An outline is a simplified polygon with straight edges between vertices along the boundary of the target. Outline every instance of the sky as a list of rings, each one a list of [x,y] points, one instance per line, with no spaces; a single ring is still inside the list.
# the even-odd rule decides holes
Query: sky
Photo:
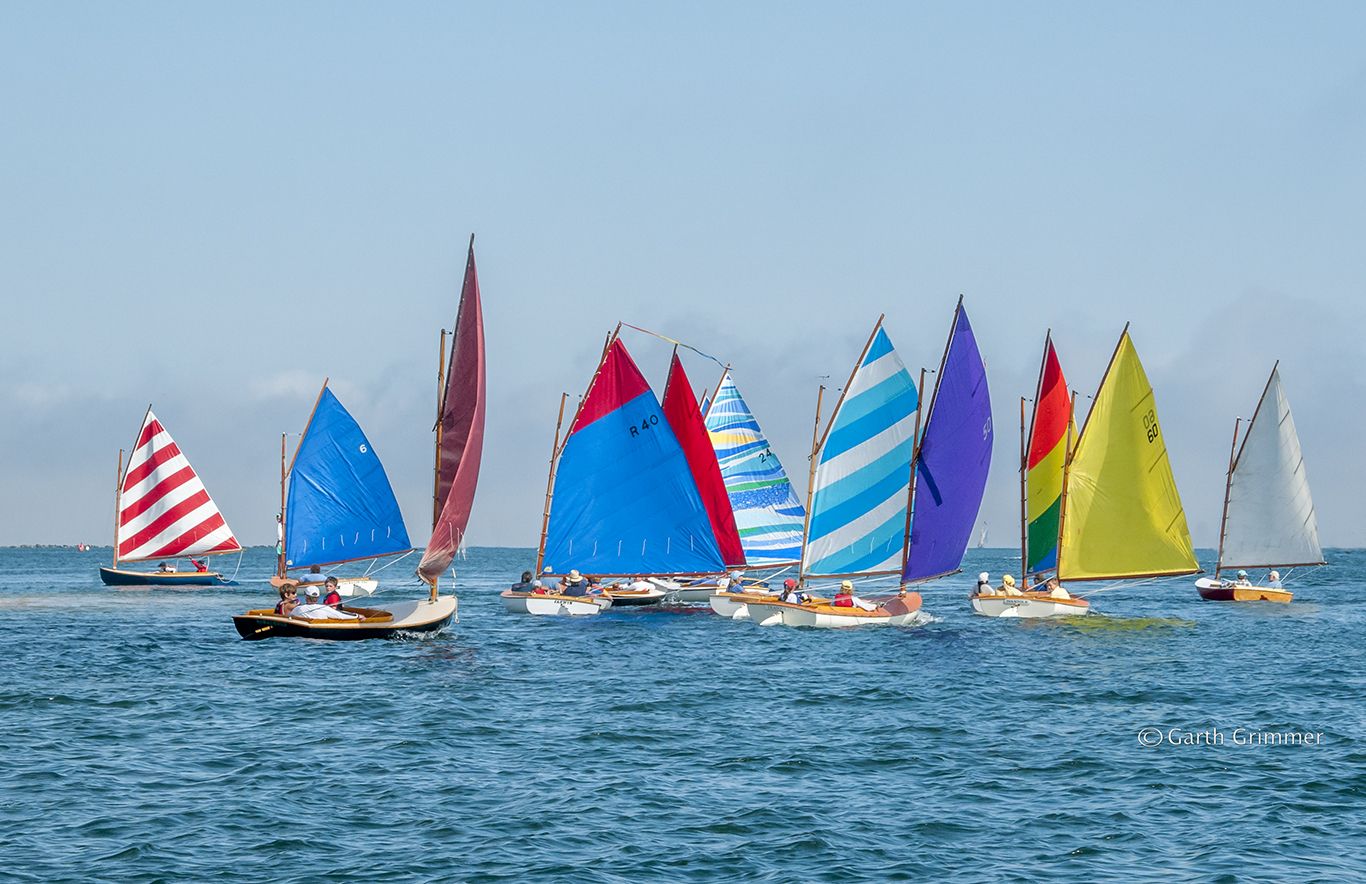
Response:
[[[475,234],[488,346],[487,438],[469,545],[535,546],[560,393],[583,394],[607,335],[620,320],[678,339],[731,364],[736,381],[800,491],[805,485],[817,387],[842,385],[879,315],[908,368],[937,367],[960,293],[986,358],[997,434],[983,514],[993,547],[1019,543],[1019,397],[1033,395],[1045,335],[1050,329],[1069,383],[1089,401],[1126,321],[1147,373],[1196,546],[1216,545],[1234,418],[1249,417],[1277,359],[1299,431],[1324,546],[1366,546],[1362,445],[1366,432],[1366,7],[1359,4],[679,3],[640,4],[0,3],[0,544],[111,542],[118,450],[130,447],[149,403],[191,461],[243,544],[274,543],[282,433],[300,433],[325,377],[383,460],[416,544],[429,534],[439,329],[453,326],[468,239]],[[661,394],[671,346],[628,329],[624,342]],[[694,388],[714,388],[720,367],[684,350]]]

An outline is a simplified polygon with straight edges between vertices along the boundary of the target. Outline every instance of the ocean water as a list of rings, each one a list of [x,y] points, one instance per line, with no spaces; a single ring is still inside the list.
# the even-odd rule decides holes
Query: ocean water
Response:
[[[236,587],[158,591],[104,589],[95,573],[109,551],[0,549],[0,735],[0,880],[8,882],[487,882],[924,881],[947,882],[1355,882],[1366,880],[1366,762],[1362,747],[1366,551],[1330,550],[1331,566],[1297,575],[1293,605],[1203,603],[1188,578],[1094,595],[1095,614],[1073,622],[1008,622],[973,616],[965,600],[976,572],[1018,568],[1007,550],[971,550],[961,575],[924,587],[929,622],[906,629],[799,630],[723,620],[703,610],[632,610],[577,620],[508,615],[496,595],[535,559],[531,550],[477,549],[457,565],[460,623],[433,640],[338,643],[292,639],[241,642],[229,616],[272,603],[270,550],[248,551]],[[1255,732],[1314,733],[1310,745],[1270,745]],[[394,566],[392,597],[422,593]],[[1158,728],[1159,745],[1141,745],[1143,729]]]

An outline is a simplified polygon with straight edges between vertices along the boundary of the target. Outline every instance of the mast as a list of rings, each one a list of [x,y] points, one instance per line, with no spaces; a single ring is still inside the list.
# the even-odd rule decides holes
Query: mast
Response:
[[[1028,589],[1028,547],[1027,490],[1026,481],[1028,461],[1028,452],[1026,436],[1025,415],[1027,398],[1021,396],[1020,405],[1020,428],[1021,450],[1020,473],[1021,507],[1021,548],[1022,554],[1021,589]]]
[[[286,470],[287,448],[287,433],[282,433],[280,487],[281,491],[280,514],[278,518],[279,534],[278,544],[279,548],[277,566],[278,576],[283,578],[286,574],[285,562],[286,558],[284,522],[286,499]]]
[[[553,493],[553,488],[559,445],[559,439],[567,393],[562,393],[562,395],[550,462],[550,467],[547,486],[546,497],[536,563],[536,574],[539,576],[543,561],[548,528],[548,523]]]
[[[116,503],[114,519],[114,529],[113,560],[112,567],[117,569],[119,561],[118,555],[121,499],[121,489],[123,477],[123,449],[119,449],[118,466],[116,473]]]
[[[1232,477],[1236,461],[1237,444],[1241,418],[1236,418],[1228,470],[1226,476],[1226,490],[1222,512],[1218,556],[1216,560],[1215,580],[1219,579],[1220,575],[1224,545]]]
[[[439,519],[442,505],[439,497],[441,469],[441,448],[444,419],[445,391],[445,363],[446,329],[441,330],[437,381],[438,381],[437,410],[435,428],[435,448],[433,508],[432,523],[434,529]]]
[[[817,447],[822,449],[849,389],[880,327],[886,314],[880,314],[875,326],[859,356],[848,380],[841,391],[841,395]]]
[[[917,393],[917,404],[916,417],[913,432],[913,456],[911,460],[908,482],[907,512],[903,542],[902,572],[904,575],[909,556],[909,549],[912,527],[915,481],[918,462],[919,441],[923,400],[923,392],[926,370],[923,366],[920,372],[920,378]]]
[[[816,456],[819,446],[818,439],[820,431],[820,417],[824,386],[819,386],[813,434],[813,445],[810,460],[810,471],[808,481],[808,491],[798,570],[798,580],[800,584],[803,580],[806,550],[811,516],[811,510],[814,488],[814,478],[816,470]]]

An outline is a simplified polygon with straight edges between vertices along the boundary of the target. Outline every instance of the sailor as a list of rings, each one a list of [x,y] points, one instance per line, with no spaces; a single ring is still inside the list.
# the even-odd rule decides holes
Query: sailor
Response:
[[[783,589],[779,597],[780,601],[792,603],[800,603],[800,598],[797,589],[797,583],[795,579],[789,578],[783,582]]]
[[[988,572],[980,572],[977,583],[973,594],[977,596],[990,596],[995,595],[995,591],[991,584]]]
[[[853,595],[853,583],[849,580],[843,580],[831,605],[839,607],[855,607],[867,611],[876,611],[876,606]]]
[[[189,560],[195,568],[197,572],[203,573],[208,571],[207,565],[203,562],[195,559],[192,556]]]
[[[1022,592],[1016,587],[1016,583],[1012,574],[1007,573],[1003,577],[1003,585],[998,591],[1007,596],[1021,596]]]
[[[305,603],[294,608],[290,615],[296,618],[309,619],[365,620],[364,616],[348,612],[319,603],[319,588],[315,585],[306,588]]]
[[[280,586],[279,591],[280,601],[275,608],[275,613],[284,616],[289,616],[294,609],[299,603],[297,599],[297,590],[292,586]]]
[[[1273,570],[1269,572],[1268,588],[1275,589],[1283,589],[1283,585],[1278,571]]]
[[[1045,587],[1048,590],[1049,598],[1059,600],[1069,600],[1071,597],[1068,591],[1061,587],[1059,579],[1055,576],[1051,576],[1046,582]]]
[[[161,562],[158,567],[158,571],[164,573],[177,573],[176,565],[173,563]]]
[[[1237,579],[1235,580],[1233,585],[1237,587],[1251,587],[1252,585],[1245,570],[1239,570],[1237,573]]]
[[[627,583],[624,588],[629,591],[638,592],[650,591],[654,588],[653,584],[645,580],[643,577],[637,576]]]
[[[568,596],[584,596],[588,594],[590,583],[575,569],[571,569],[568,575],[560,581],[559,588],[561,594]]]
[[[342,599],[339,593],[339,584],[338,579],[334,576],[327,576],[325,583],[327,594],[323,599],[322,603],[327,606],[340,609],[342,605]]]
[[[527,593],[532,592],[536,587],[533,583],[533,575],[531,571],[524,571],[521,576],[521,581],[511,586],[511,591]],[[539,581],[534,582],[539,584]]]

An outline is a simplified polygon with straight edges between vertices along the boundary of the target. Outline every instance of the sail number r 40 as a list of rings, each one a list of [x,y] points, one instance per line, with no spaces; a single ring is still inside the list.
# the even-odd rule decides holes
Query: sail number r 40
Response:
[[[648,430],[659,424],[659,419],[658,415],[651,414],[648,418],[642,420],[639,426],[632,424],[629,428],[631,437],[636,438],[642,430]]]
[[[1155,413],[1151,408],[1143,417],[1143,424],[1145,429],[1148,442],[1153,442],[1159,436],[1159,428]]]

